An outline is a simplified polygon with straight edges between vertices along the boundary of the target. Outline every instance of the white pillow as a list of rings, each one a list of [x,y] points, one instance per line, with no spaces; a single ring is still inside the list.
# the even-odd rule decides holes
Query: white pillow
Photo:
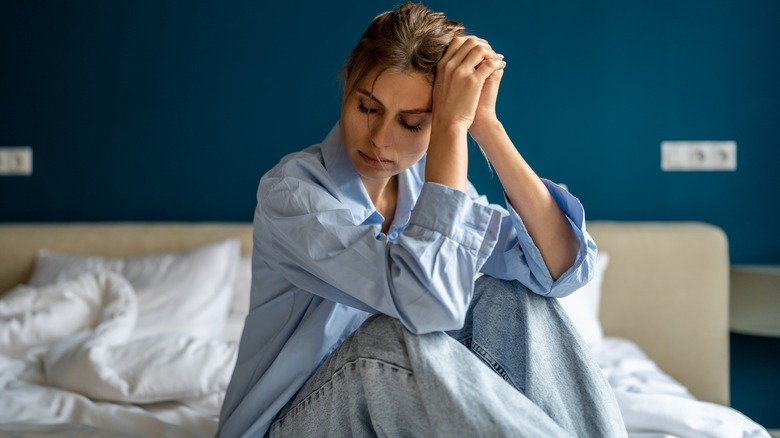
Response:
[[[590,282],[568,296],[559,299],[560,303],[574,325],[589,346],[593,347],[599,345],[603,339],[603,330],[599,320],[599,310],[603,277],[609,261],[608,253],[600,252],[596,256],[594,276]]]
[[[234,284],[234,292],[225,326],[222,335],[222,340],[239,340],[242,333],[244,324],[249,311],[252,272],[251,263],[251,254],[245,256],[241,256],[239,261]]]
[[[224,325],[233,293],[233,288],[240,251],[240,242],[237,238],[227,240],[204,246],[182,253],[173,253],[131,258],[111,258],[65,254],[44,250],[38,251],[35,269],[30,280],[30,285],[39,287],[77,277],[81,274],[89,272],[115,272],[126,278],[137,292],[139,315],[132,339],[165,332],[176,332],[203,338],[218,338]]]
[[[238,265],[234,287],[234,294],[230,310],[230,314],[238,315],[244,318],[248,314],[250,303],[250,297],[252,269],[251,264],[251,254],[240,258]]]

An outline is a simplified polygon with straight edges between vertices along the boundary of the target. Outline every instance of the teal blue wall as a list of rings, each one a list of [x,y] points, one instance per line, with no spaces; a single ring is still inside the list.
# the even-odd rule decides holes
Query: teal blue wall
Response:
[[[251,220],[258,177],[283,155],[321,139],[338,117],[340,86],[335,77],[344,57],[374,14],[394,5],[390,2],[276,2],[74,1],[2,0],[0,6],[0,145],[32,145],[34,157],[33,177],[0,177],[0,221],[143,220]],[[780,263],[779,196],[780,183],[780,2],[774,0],[526,2],[484,0],[480,11],[469,0],[428,2],[463,22],[505,54],[509,64],[498,108],[518,147],[540,174],[566,184],[585,203],[589,218],[631,220],[702,220],[722,226],[730,236],[732,261],[740,263]],[[737,140],[739,170],[729,173],[664,173],[659,169],[661,140]],[[491,198],[498,199],[500,188],[476,156],[471,177]]]
[[[323,2],[50,1],[0,0],[0,145],[32,145],[34,152],[33,177],[0,177],[0,222],[19,221],[208,220],[251,221],[259,177],[285,154],[320,140],[337,120],[341,89],[335,77],[343,60],[372,16],[396,3],[371,1]],[[540,174],[565,184],[584,202],[590,219],[645,220],[699,220],[717,224],[728,233],[733,263],[780,263],[780,195],[780,3],[776,0],[698,0],[590,1],[436,0],[427,5],[445,11],[491,42],[509,61],[499,101],[499,112],[521,152]],[[665,173],[660,170],[660,142],[664,140],[737,140],[738,171],[709,173]],[[477,186],[496,201],[501,189],[475,152],[471,176]],[[751,403],[780,406],[779,400],[753,400],[742,388],[734,388],[734,405],[750,411]]]
[[[0,145],[32,145],[34,153],[33,177],[0,177],[0,221],[139,220],[251,220],[257,179],[283,155],[320,140],[338,117],[340,88],[335,76],[345,56],[371,18],[394,3],[357,1],[336,3],[262,2],[52,1],[1,0],[0,6]],[[498,110],[520,150],[540,174],[566,184],[585,203],[589,218],[629,220],[702,220],[722,226],[729,235],[734,263],[780,263],[780,228],[773,225],[780,212],[780,4],[777,0],[533,2],[483,0],[481,11],[468,1],[429,1],[459,19],[505,54],[508,64]],[[739,169],[735,172],[665,173],[659,169],[661,140],[737,140]],[[500,199],[500,189],[476,153],[471,177],[492,199]]]

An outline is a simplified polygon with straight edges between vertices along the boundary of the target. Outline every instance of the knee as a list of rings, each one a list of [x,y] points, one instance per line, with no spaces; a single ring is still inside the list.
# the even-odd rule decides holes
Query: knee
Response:
[[[534,294],[525,286],[517,280],[503,280],[483,274],[475,283],[474,294],[474,300],[487,299],[487,298],[494,299],[499,298],[515,300],[519,298],[522,299]]]
[[[476,281],[471,306],[472,310],[479,313],[490,312],[502,313],[507,312],[517,315],[532,311],[545,311],[555,307],[555,300],[534,293],[524,285],[516,280],[503,280],[484,275]]]
[[[405,328],[399,320],[385,315],[374,315],[367,319],[345,342],[345,346],[354,357],[377,359],[398,362],[404,362],[407,355],[406,344],[406,336],[415,336]]]
[[[383,339],[387,338],[387,341],[394,342],[403,337],[406,330],[398,319],[381,314],[371,316],[364,321],[355,332],[355,336],[373,339]]]
[[[525,288],[521,283],[515,280],[504,280],[493,277],[489,275],[483,274],[476,280],[475,285],[475,289],[504,289]]]

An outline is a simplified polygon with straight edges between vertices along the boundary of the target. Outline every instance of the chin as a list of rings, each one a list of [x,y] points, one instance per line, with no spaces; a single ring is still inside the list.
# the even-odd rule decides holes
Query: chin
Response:
[[[368,179],[374,179],[378,180],[385,179],[395,176],[399,172],[396,172],[392,169],[389,168],[386,170],[371,168],[362,167],[358,168],[358,172],[361,177]]]

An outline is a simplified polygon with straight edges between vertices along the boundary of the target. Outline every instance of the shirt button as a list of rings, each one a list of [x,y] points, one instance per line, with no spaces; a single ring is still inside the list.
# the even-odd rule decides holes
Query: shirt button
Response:
[[[394,231],[387,236],[391,239],[395,240],[398,236],[398,232]]]

